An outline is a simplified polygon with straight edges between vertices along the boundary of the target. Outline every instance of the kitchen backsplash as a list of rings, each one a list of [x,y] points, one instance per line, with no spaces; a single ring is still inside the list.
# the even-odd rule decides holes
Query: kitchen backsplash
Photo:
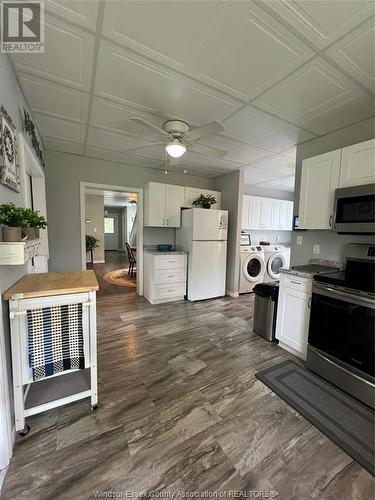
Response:
[[[291,242],[292,235],[292,231],[263,231],[265,230],[259,231],[252,231],[250,230],[245,232],[251,235],[251,244],[257,245],[261,241],[268,241],[272,244],[285,244],[289,246]]]

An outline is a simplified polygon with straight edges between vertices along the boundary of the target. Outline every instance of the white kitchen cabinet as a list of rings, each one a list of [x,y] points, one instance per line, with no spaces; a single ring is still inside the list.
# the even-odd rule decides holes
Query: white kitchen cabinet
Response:
[[[300,224],[299,229],[330,229],[332,225],[334,198],[335,190],[339,184],[340,169],[341,149],[303,160],[302,165],[299,210]]]
[[[187,256],[184,252],[169,252],[165,254],[147,249],[144,253],[144,297],[152,304],[156,304],[180,300],[183,300],[186,293]]]
[[[249,212],[249,229],[257,230],[261,229],[261,198],[252,196],[250,197]]]
[[[275,336],[279,341],[279,346],[305,360],[307,351],[308,334],[310,317],[311,295],[312,279],[281,273],[280,282]]]
[[[216,204],[212,205],[212,209],[221,209],[221,193],[217,191],[190,187],[184,187],[184,199],[183,206],[187,208],[193,206],[193,202],[202,194],[205,196],[210,195],[214,196],[218,202]]]
[[[151,182],[146,185],[145,191],[144,208],[144,225],[152,227],[180,227],[180,210],[184,202],[184,187],[182,186],[173,185]]]
[[[293,201],[282,200],[244,195],[243,197],[242,216],[242,229],[263,230],[292,230],[293,206]]]
[[[249,229],[250,226],[249,221],[249,213],[251,196],[243,195],[242,215],[242,220],[241,229]]]
[[[370,140],[349,146],[342,149],[340,174],[339,181],[339,187],[345,187],[375,183],[375,139]]]
[[[261,198],[260,201],[260,228],[264,230],[266,229],[268,230],[272,229],[273,209],[273,202],[274,200],[270,198]]]

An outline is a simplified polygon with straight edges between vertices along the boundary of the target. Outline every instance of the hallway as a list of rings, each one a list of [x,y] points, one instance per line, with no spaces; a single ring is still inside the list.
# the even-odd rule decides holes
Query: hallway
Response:
[[[97,296],[99,297],[111,295],[127,294],[136,292],[136,288],[124,287],[111,284],[104,280],[103,276],[112,271],[120,269],[128,269],[128,261],[126,251],[105,251],[105,264],[94,264],[93,268],[95,272],[100,287]]]

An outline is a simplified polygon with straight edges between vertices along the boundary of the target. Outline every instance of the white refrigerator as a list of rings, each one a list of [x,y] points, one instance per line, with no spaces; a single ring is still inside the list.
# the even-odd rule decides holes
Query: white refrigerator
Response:
[[[181,218],[181,228],[177,229],[176,239],[177,247],[187,252],[188,257],[187,300],[193,301],[217,297],[225,295],[227,242],[228,212],[224,210],[194,208],[182,210]]]

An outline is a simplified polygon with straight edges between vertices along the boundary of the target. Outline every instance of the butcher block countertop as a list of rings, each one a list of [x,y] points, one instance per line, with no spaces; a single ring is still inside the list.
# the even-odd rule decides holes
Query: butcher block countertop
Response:
[[[2,297],[6,300],[32,298],[38,297],[62,295],[67,294],[94,291],[98,290],[99,288],[95,273],[92,269],[87,271],[56,272],[28,274],[24,276],[7,290]]]

